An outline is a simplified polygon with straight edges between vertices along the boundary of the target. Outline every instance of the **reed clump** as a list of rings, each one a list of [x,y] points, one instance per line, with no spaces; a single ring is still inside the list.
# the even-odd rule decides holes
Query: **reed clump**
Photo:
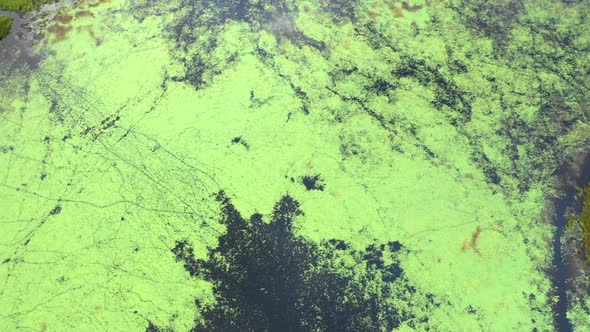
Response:
[[[13,22],[12,18],[8,16],[0,16],[0,40],[6,38],[9,34],[11,30]]]

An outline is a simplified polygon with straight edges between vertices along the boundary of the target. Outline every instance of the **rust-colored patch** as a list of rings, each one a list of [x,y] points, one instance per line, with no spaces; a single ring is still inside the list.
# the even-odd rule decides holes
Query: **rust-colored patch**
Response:
[[[336,191],[332,191],[331,193],[330,191],[330,194],[333,198],[338,200],[342,198],[342,194],[340,192]]]
[[[461,247],[461,251],[463,251],[463,252],[467,250],[469,247],[469,245],[466,240],[463,240]]]
[[[400,8],[397,7],[393,2],[389,1],[386,0],[385,3],[388,7],[393,13],[394,17],[399,18],[405,17],[404,16]]]
[[[344,43],[343,46],[345,49],[350,49],[350,44],[348,41]]]
[[[477,241],[481,233],[481,228],[478,226],[475,231],[472,235],[471,242],[470,244],[472,249],[479,255],[482,255],[477,247]]]
[[[475,247],[477,245],[477,241],[479,236],[481,233],[481,228],[479,226],[475,229],[477,230],[472,234],[471,245],[473,247]]]
[[[461,247],[461,251],[464,252],[469,249],[472,249],[476,254],[481,256],[481,252],[477,246],[477,242],[480,235],[482,231],[479,225],[473,233],[470,242],[467,242],[467,240],[463,240]]]
[[[306,13],[310,12],[310,8],[306,5],[305,7],[304,5],[304,12],[306,12]]]
[[[97,7],[103,4],[110,2],[112,0],[98,0],[93,3],[88,5],[90,6],[88,7]]]
[[[54,21],[58,22],[59,23],[66,24],[66,25],[71,23],[74,17],[68,14],[64,13],[56,16],[55,15]]]
[[[94,39],[95,43],[96,46],[100,46],[102,43],[102,39],[97,37],[92,29],[90,29],[89,32],[91,37]]]
[[[381,16],[381,14],[375,12],[369,11],[368,12],[369,16],[373,17],[371,18],[376,18]]]
[[[341,28],[352,23],[351,19],[349,17],[345,17],[343,18],[342,18],[341,22],[336,25],[340,28]]]
[[[72,30],[72,26],[62,26],[58,24],[55,24],[48,28],[49,33],[54,35],[55,37],[55,41],[62,41],[66,38],[68,33]]]
[[[87,18],[93,18],[95,17],[93,13],[89,11],[85,10],[81,11],[80,11],[75,14],[76,19]]]
[[[423,6],[422,5],[418,5],[410,6],[406,1],[402,2],[401,7],[402,8],[400,8],[395,5],[395,1],[391,1],[385,0],[384,2],[389,8],[393,13],[394,17],[399,18],[403,18],[404,16],[403,10],[404,11],[411,12],[415,12],[423,8]]]
[[[406,2],[403,2],[402,4],[402,8],[407,11],[410,12],[414,12],[423,8],[423,6],[422,5],[408,6],[410,5]]]
[[[101,38],[98,38],[94,31],[92,26],[91,25],[88,25],[84,26],[78,27],[78,31],[86,30],[90,36],[95,42],[96,47],[97,46],[100,46],[102,43],[103,42]]]

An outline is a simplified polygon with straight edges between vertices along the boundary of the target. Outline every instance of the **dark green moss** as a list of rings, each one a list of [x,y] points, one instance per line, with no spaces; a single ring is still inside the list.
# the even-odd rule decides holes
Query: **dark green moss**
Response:
[[[3,39],[8,36],[12,27],[13,20],[11,17],[7,16],[0,16],[0,40]]]

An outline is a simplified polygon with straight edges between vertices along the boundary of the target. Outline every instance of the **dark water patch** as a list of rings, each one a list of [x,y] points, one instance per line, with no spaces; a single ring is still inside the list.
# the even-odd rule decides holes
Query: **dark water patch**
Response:
[[[42,57],[36,54],[30,49],[35,40],[31,37],[33,29],[30,24],[28,17],[24,17],[15,12],[5,11],[0,11],[0,16],[10,17],[13,21],[11,29],[8,35],[4,38],[0,40],[0,74],[8,76],[15,71],[19,72],[23,72],[23,70],[36,68]],[[0,81],[0,88],[4,85]]]
[[[192,331],[373,331],[392,330],[405,321],[415,318],[419,321],[426,322],[426,317],[417,317],[408,309],[416,301],[429,303],[426,307],[436,302],[433,296],[427,297],[410,284],[399,262],[399,255],[407,254],[407,250],[398,242],[372,245],[363,250],[354,250],[349,243],[336,239],[315,243],[297,235],[294,222],[297,217],[303,215],[298,202],[287,194],[276,203],[271,222],[264,222],[261,214],[254,214],[248,220],[243,218],[224,193],[220,192],[216,198],[221,205],[221,223],[227,227],[226,233],[220,237],[218,247],[210,250],[207,260],[196,259],[188,241],[179,241],[172,250],[177,260],[183,261],[190,274],[213,283],[217,304],[204,306],[199,300],[195,303],[203,316]]]
[[[564,235],[568,217],[567,213],[569,208],[579,206],[578,195],[578,189],[587,185],[590,181],[590,154],[583,159],[578,167],[579,171],[576,171],[576,167],[570,165],[559,170],[558,174],[564,185],[560,190],[562,195],[555,203],[555,220],[554,224],[556,228],[553,241],[553,264],[554,268],[552,277],[553,283],[553,287],[557,300],[554,306],[555,317],[554,318],[556,330],[561,331],[573,331],[571,323],[567,318],[568,302],[568,280],[572,278],[573,274],[572,272],[573,264],[566,259],[562,242]]]

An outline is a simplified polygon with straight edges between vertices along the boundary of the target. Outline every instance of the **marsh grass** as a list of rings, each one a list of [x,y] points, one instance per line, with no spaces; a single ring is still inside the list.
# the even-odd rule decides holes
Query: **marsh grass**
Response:
[[[0,0],[0,9],[8,10],[12,10],[21,12],[30,11],[44,4],[49,3],[55,2],[58,0]]]
[[[9,35],[12,26],[13,20],[11,17],[7,16],[0,16],[0,40],[3,39]]]
[[[582,234],[584,242],[586,249],[586,259],[590,261],[590,184],[584,188],[582,192],[584,198],[582,202],[582,209],[580,213],[579,222],[580,226],[582,230]]]

